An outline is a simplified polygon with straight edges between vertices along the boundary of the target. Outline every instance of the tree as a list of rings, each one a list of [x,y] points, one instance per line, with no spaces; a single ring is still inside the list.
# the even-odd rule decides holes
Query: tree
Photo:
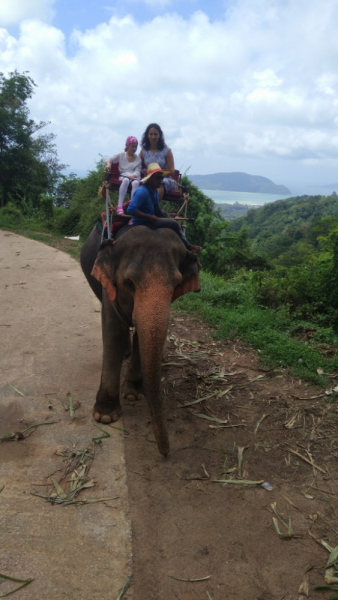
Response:
[[[67,176],[61,175],[61,176],[55,191],[55,206],[69,208],[71,200],[76,193],[77,189],[81,182],[81,179],[77,177],[75,173],[71,173]]]
[[[64,169],[64,165],[59,164],[54,143],[54,134],[37,135],[40,130],[47,126],[48,122],[41,121],[37,123],[30,119],[27,100],[33,96],[35,84],[31,77],[25,72],[20,74],[16,70],[7,77],[0,72],[0,207],[4,206],[10,201],[27,212],[39,208],[39,195],[45,193],[52,193],[60,177],[60,173]]]

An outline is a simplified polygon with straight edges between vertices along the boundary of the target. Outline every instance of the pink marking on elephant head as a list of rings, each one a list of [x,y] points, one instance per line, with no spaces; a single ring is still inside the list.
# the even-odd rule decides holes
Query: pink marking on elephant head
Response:
[[[110,277],[107,274],[99,265],[97,259],[92,270],[91,275],[98,280],[106,291],[108,297],[110,301],[114,302],[116,298],[116,294],[117,292],[115,287],[112,282]]]

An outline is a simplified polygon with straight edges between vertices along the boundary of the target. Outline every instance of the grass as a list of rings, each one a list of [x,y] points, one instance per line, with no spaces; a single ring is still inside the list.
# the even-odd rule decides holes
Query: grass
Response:
[[[26,219],[24,223],[16,226],[10,226],[2,227],[0,222],[0,228],[23,236],[33,240],[41,242],[49,246],[63,251],[69,254],[73,258],[79,261],[80,257],[81,243],[79,242],[65,239],[64,235],[53,232],[53,233],[48,232],[39,222],[27,219]]]
[[[201,272],[201,292],[197,294],[189,294],[176,300],[172,308],[200,316],[206,324],[213,328],[213,335],[218,339],[240,339],[258,352],[267,368],[289,368],[292,374],[302,379],[322,386],[326,384],[325,376],[317,374],[317,368],[326,373],[338,372],[338,356],[328,359],[319,351],[319,343],[315,343],[316,337],[322,343],[331,344],[338,348],[338,338],[331,329],[321,329],[316,326],[317,333],[312,344],[301,341],[294,337],[293,332],[299,323],[292,320],[285,310],[265,309],[254,303],[249,287],[242,283],[227,282],[222,278]],[[27,219],[16,225],[12,222],[9,230],[66,252],[79,261],[81,243],[67,240],[62,236],[45,230],[42,224]]]
[[[240,339],[258,351],[264,364],[269,368],[290,368],[293,375],[320,385],[325,385],[325,377],[318,374],[316,369],[320,368],[326,373],[338,372],[338,356],[331,359],[326,358],[314,347],[290,336],[295,324],[285,312],[261,308],[254,304],[249,292],[243,302],[235,305],[230,301],[220,301],[220,297],[226,298],[226,290],[227,284],[224,280],[205,273],[201,273],[201,292],[197,294],[189,294],[178,299],[175,303],[178,308],[199,315],[210,326],[214,329],[213,335],[219,339]]]

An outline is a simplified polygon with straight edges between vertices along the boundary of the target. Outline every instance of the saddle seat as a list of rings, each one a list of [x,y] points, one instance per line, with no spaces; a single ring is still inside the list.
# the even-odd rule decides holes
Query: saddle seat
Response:
[[[163,200],[170,202],[174,202],[180,204],[184,201],[183,194],[189,191],[181,186],[181,173],[176,169],[172,177],[177,183],[178,188],[169,192],[164,194]],[[118,191],[121,184],[120,178],[119,163],[112,163],[110,170],[105,173],[105,180],[108,185],[108,189],[111,191]],[[131,192],[131,184],[130,182],[127,192],[130,194]]]

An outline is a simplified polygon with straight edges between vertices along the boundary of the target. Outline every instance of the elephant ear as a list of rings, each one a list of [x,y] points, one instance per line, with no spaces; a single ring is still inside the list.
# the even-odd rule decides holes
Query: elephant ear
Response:
[[[92,270],[91,275],[99,281],[105,290],[110,301],[115,302],[117,291],[115,285],[115,267],[113,257],[113,242],[107,242],[102,244]]]
[[[180,284],[175,287],[172,298],[172,302],[179,297],[189,292],[200,292],[200,280],[199,276],[200,266],[200,262],[197,254],[187,250],[186,255],[184,261],[180,264],[179,269],[182,275],[182,280]]]

